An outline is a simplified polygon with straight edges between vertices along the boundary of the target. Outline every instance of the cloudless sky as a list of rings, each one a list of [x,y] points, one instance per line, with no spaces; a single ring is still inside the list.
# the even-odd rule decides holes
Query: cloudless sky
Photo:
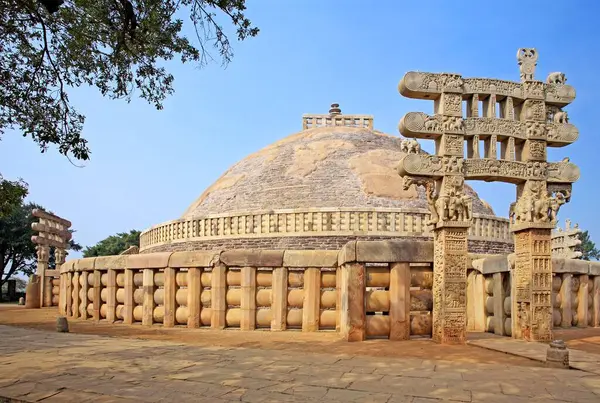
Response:
[[[23,178],[31,186],[29,199],[72,221],[78,243],[89,246],[117,232],[141,229],[179,217],[193,200],[232,164],[273,142],[300,130],[302,113],[327,113],[330,103],[339,102],[344,113],[374,114],[376,129],[395,135],[400,118],[409,111],[433,112],[432,102],[402,98],[396,86],[406,71],[455,72],[467,77],[490,77],[518,81],[517,48],[536,47],[540,55],[535,79],[544,80],[549,72],[564,71],[578,96],[567,109],[571,123],[577,126],[581,135],[574,145],[549,151],[549,160],[559,161],[566,155],[582,169],[581,179],[574,185],[572,201],[561,209],[559,216],[577,222],[600,243],[599,208],[600,146],[598,127],[599,116],[600,8],[597,1],[461,1],[249,0],[247,15],[261,31],[258,37],[239,43],[232,39],[236,56],[226,69],[215,63],[201,70],[193,65],[167,64],[175,76],[175,94],[167,100],[161,112],[138,98],[129,103],[105,99],[93,88],[79,88],[70,96],[76,108],[87,116],[84,132],[92,151],[91,160],[77,169],[53,147],[42,155],[36,144],[14,132],[6,133],[0,143],[0,172],[8,179]],[[498,215],[506,216],[509,204],[515,199],[515,185],[495,183],[470,182],[481,197],[490,203]],[[433,141],[420,141],[425,151],[433,152]]]

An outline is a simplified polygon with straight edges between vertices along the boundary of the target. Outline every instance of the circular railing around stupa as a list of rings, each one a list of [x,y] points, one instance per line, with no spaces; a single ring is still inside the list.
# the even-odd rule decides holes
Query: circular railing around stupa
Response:
[[[313,209],[264,211],[213,215],[195,218],[174,220],[151,227],[142,233],[140,239],[140,252],[167,244],[241,238],[296,237],[368,236],[397,238],[412,237],[429,237],[433,235],[426,223],[430,216],[426,210],[416,209],[360,209],[356,208],[350,209]],[[513,245],[513,237],[509,230],[509,219],[489,215],[473,214],[473,224],[469,230],[469,240],[509,244]]]

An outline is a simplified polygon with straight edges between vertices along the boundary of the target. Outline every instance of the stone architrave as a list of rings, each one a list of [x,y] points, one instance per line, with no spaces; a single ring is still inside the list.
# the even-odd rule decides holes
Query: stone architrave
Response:
[[[32,229],[39,234],[32,236],[32,242],[36,244],[37,256],[37,267],[36,274],[40,279],[40,286],[39,294],[40,305],[35,307],[48,306],[52,306],[52,278],[46,275],[50,253],[50,248],[53,247],[55,255],[55,265],[58,269],[65,261],[71,235],[69,229],[71,226],[71,222],[53,214],[44,211],[39,209],[35,209],[31,212],[34,217],[38,218],[38,222],[32,223]],[[64,307],[60,307],[61,313]]]
[[[464,304],[466,268],[466,234],[471,218],[471,201],[464,195],[464,181],[469,179],[513,183],[517,188],[517,201],[510,206],[511,230],[514,234],[516,259],[512,287],[512,335],[516,338],[545,341],[552,337],[551,276],[551,230],[555,227],[559,208],[570,200],[572,184],[580,177],[580,169],[566,158],[559,162],[547,162],[547,147],[563,147],[572,143],[578,138],[578,130],[568,122],[567,113],[561,109],[575,99],[575,89],[565,84],[566,79],[563,73],[551,73],[545,83],[533,80],[538,57],[536,49],[524,48],[517,52],[521,82],[476,78],[464,78],[458,74],[409,72],[400,80],[399,91],[405,97],[434,100],[434,115],[412,112],[405,115],[399,125],[400,132],[406,137],[436,140],[436,153],[432,155],[416,152],[404,155],[397,168],[407,190],[412,184],[425,187],[431,215],[429,223],[435,226],[433,337],[437,342],[463,342],[466,323]],[[466,117],[462,116],[462,100],[466,100]],[[496,117],[497,102],[500,106],[500,118]],[[484,143],[484,152],[480,153],[480,142]],[[464,143],[468,144],[465,159]]]

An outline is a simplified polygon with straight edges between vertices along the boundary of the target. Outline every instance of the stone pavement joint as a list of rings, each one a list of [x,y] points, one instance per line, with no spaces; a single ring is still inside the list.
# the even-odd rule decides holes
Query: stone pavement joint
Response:
[[[547,344],[513,339],[505,337],[499,337],[495,338],[487,338],[468,341],[468,344],[483,348],[490,350],[502,352],[513,355],[523,357],[542,362],[546,362],[546,357],[548,346]],[[569,364],[570,368],[600,375],[600,355],[575,349],[569,348]]]
[[[399,403],[480,402],[492,403],[549,402],[600,402],[600,377],[586,372],[544,368],[420,359],[323,354],[277,350],[238,348],[204,347],[170,342],[76,334],[54,333],[0,325],[0,336],[4,342],[0,349],[0,399],[22,402],[75,402],[79,403],[176,402],[186,401],[219,403],[231,401],[254,402],[348,402]]]

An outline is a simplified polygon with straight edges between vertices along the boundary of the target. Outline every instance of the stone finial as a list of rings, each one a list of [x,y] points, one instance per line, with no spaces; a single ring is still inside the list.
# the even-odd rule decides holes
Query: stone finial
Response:
[[[550,343],[547,352],[546,363],[545,367],[569,369],[569,352],[564,341],[560,340],[555,340]]]
[[[517,53],[517,57],[518,63],[520,70],[520,76],[521,82],[534,80],[535,69],[537,65],[538,55],[536,48],[520,48]]]
[[[331,104],[331,109],[329,110],[329,114],[332,115],[339,115],[342,113],[340,107],[339,109],[339,104],[335,103]]]

